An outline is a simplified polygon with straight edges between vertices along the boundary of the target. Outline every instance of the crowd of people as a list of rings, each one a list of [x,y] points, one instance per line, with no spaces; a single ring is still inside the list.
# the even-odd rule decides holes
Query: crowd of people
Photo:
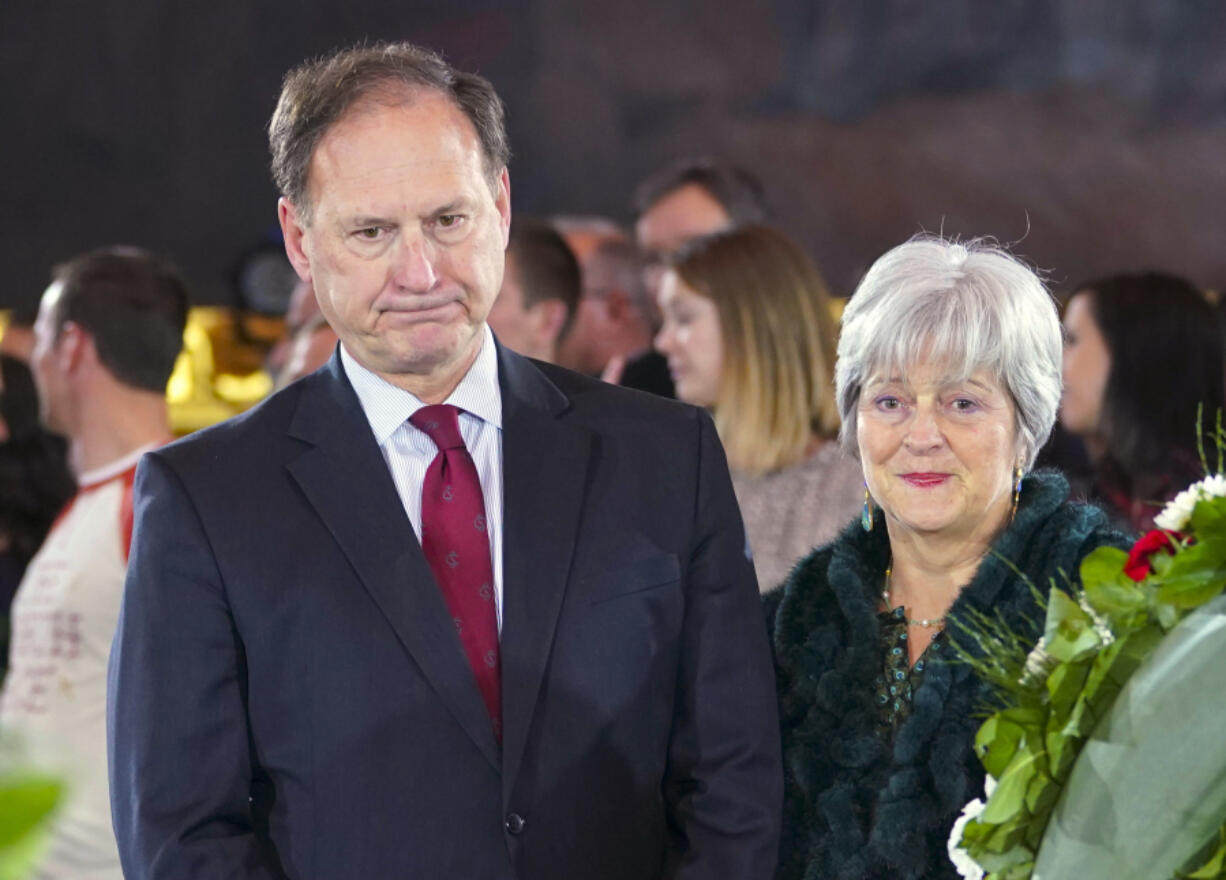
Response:
[[[491,84],[407,43],[340,50],[290,71],[268,131],[286,253],[300,280],[286,313],[287,335],[267,356],[278,390],[247,414],[172,442],[163,392],[181,343],[189,296],[183,276],[167,260],[130,246],[81,253],[53,271],[36,316],[16,316],[0,345],[0,602],[11,609],[0,731],[27,739],[32,759],[65,775],[70,794],[55,818],[37,877],[922,878],[956,878],[945,844],[960,808],[984,787],[973,739],[992,692],[957,655],[977,649],[960,623],[991,614],[1032,643],[1040,638],[1042,592],[1099,546],[1124,548],[1201,469],[1202,434],[1224,404],[1222,343],[1211,299],[1187,280],[1154,271],[1085,281],[1062,306],[1027,265],[987,241],[920,236],[883,253],[844,301],[793,237],[771,223],[761,185],[750,171],[710,159],[687,159],[642,183],[628,227],[601,216],[512,217],[502,105]]]

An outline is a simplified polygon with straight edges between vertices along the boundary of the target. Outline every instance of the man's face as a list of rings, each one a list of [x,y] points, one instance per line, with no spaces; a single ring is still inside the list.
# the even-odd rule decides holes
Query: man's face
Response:
[[[557,336],[565,319],[565,306],[560,300],[546,299],[529,306],[526,301],[522,277],[514,249],[507,252],[506,268],[501,289],[488,317],[489,324],[501,343],[516,352],[537,359],[553,362],[556,357]]]
[[[314,211],[308,223],[286,199],[279,204],[288,255],[302,279],[312,281],[321,310],[352,356],[364,366],[401,387],[455,386],[480,350],[482,327],[501,283],[510,216],[509,180],[504,169],[492,188],[484,171],[480,144],[470,122],[445,95],[423,90],[405,93],[400,103],[368,101],[352,109],[321,138],[309,166],[308,187]]]
[[[618,340],[614,334],[617,330],[610,318],[609,304],[603,293],[595,293],[585,289],[576,307],[575,314],[569,329],[559,346],[558,362],[568,368],[591,375],[599,375],[614,355],[618,354]]]
[[[626,350],[625,329],[620,324],[637,319],[642,320],[629,304],[629,296],[619,285],[613,272],[605,268],[608,260],[601,255],[600,248],[604,243],[620,241],[620,235],[602,231],[569,230],[562,233],[581,267],[582,290],[570,326],[558,347],[558,364],[589,375],[599,375],[615,355],[638,353]],[[619,298],[616,305],[611,300],[612,296]]]
[[[534,356],[535,340],[531,311],[526,308],[523,288],[514,255],[508,252],[504,275],[499,294],[489,313],[489,323],[501,343],[519,353]]]
[[[62,292],[62,284],[54,281],[43,294],[34,327],[34,343],[30,364],[39,398],[40,420],[49,431],[62,434],[69,433],[70,426],[67,421],[68,409],[66,378],[62,368],[56,324],[56,311]]]
[[[701,185],[690,183],[670,192],[650,207],[637,221],[635,231],[637,243],[644,256],[645,280],[653,297],[657,296],[665,261],[683,245],[692,239],[727,229],[732,223],[731,218],[720,203]]]

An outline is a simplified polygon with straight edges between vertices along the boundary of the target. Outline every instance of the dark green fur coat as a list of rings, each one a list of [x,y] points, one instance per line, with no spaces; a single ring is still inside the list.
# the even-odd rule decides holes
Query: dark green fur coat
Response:
[[[933,880],[958,877],[945,852],[949,831],[965,803],[982,794],[984,773],[971,747],[990,694],[964,663],[932,661],[913,697],[912,712],[890,744],[876,734],[875,678],[884,668],[877,612],[890,550],[880,510],[873,530],[866,533],[857,521],[837,539],[801,561],[781,588],[765,598],[778,675],[786,786],[779,878]],[[1026,478],[1015,519],[993,544],[995,553],[1013,562],[1042,592],[1076,577],[1081,559],[1100,544],[1127,547],[1127,537],[1112,528],[1097,507],[1067,503],[1068,485],[1062,476],[1050,471]],[[947,638],[958,639],[957,619],[965,620],[968,609],[1002,614],[1013,630],[1030,634],[1036,642],[1042,627],[1041,613],[1029,588],[999,557],[990,552],[948,613]]]

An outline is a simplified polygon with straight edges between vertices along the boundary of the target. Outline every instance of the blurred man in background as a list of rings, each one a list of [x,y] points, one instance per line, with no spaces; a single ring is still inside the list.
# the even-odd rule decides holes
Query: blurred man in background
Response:
[[[580,296],[580,270],[575,257],[560,234],[548,224],[530,217],[516,217],[511,226],[502,286],[487,320],[499,341],[519,354],[556,364],[559,342],[570,328]]]
[[[143,453],[171,439],[164,391],[181,347],[188,306],[186,285],[172,266],[134,248],[112,248],[85,253],[57,269],[40,303],[31,361],[45,427],[68,438],[70,463],[78,482],[78,492],[61,514],[26,571],[13,604],[10,665],[0,702],[0,724],[24,737],[36,763],[63,774],[70,795],[51,826],[51,840],[36,876],[50,880],[121,880],[122,874],[111,824],[107,779],[105,718],[107,661],[119,611],[133,522],[132,489],[136,464]]]
[[[648,178],[640,184],[635,194],[635,238],[642,254],[648,287],[654,298],[657,292],[659,277],[667,260],[689,240],[740,225],[766,222],[768,216],[762,183],[752,173],[741,167],[705,158],[684,160]]]
[[[647,292],[636,248],[627,239],[608,238],[594,245],[582,263],[583,291],[572,327],[562,343],[559,356],[562,365],[590,375],[598,376],[620,371],[625,363],[650,351],[653,332],[658,322],[656,309]]]
[[[740,225],[763,222],[767,216],[762,184],[755,176],[743,168],[706,158],[683,160],[642,181],[635,194],[635,240],[641,254],[644,281],[650,299],[655,303],[660,279],[669,261],[687,241]],[[626,362],[622,372],[611,371],[607,374],[611,381],[672,397],[675,393],[664,358],[656,352],[650,351]]]

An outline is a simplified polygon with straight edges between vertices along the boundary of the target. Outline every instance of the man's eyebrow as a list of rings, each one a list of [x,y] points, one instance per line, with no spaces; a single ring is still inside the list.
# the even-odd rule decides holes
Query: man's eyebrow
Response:
[[[453,200],[431,211],[429,216],[436,216],[459,212],[469,207],[470,203],[468,199],[462,197]]]
[[[346,225],[358,228],[364,228],[378,226],[394,225],[389,219],[375,215],[357,215],[350,218],[345,221]]]

